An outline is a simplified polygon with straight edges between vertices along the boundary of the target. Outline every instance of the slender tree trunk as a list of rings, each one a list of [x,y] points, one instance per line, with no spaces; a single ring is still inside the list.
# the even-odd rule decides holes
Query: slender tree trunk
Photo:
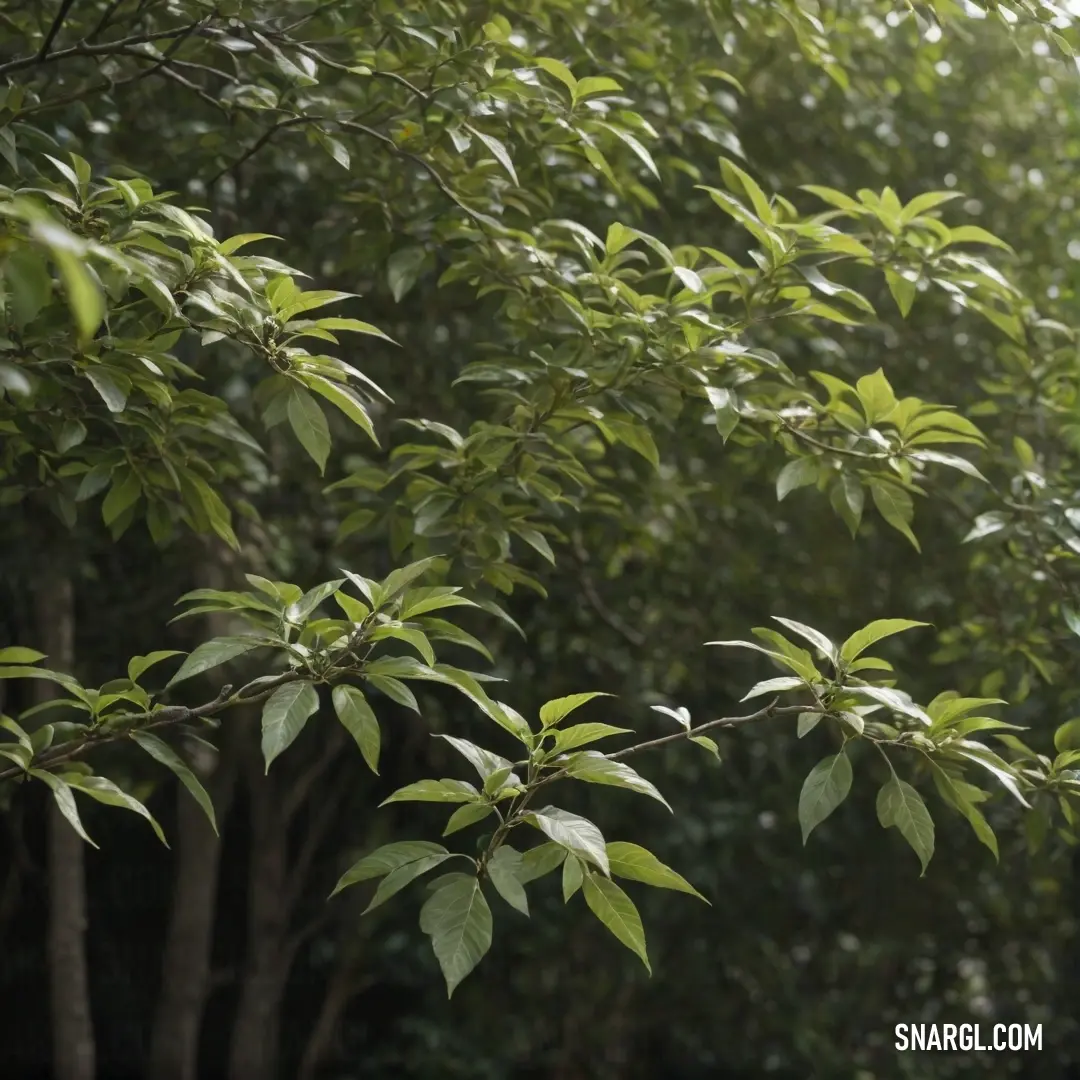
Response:
[[[149,1080],[197,1080],[199,1041],[204,1008],[209,992],[211,959],[221,844],[201,809],[182,786],[177,785],[176,876],[162,966],[162,980],[151,1038]],[[226,746],[209,787],[220,829],[230,806],[236,767]]]
[[[201,809],[182,785],[177,784],[176,872],[163,957],[161,983],[151,1037],[148,1080],[196,1080],[203,1013],[210,989],[211,961],[221,849],[221,842]],[[197,757],[191,764],[210,792],[219,829],[223,828],[232,799],[236,775],[237,723],[241,718],[233,716],[217,760],[200,769]],[[227,588],[227,574],[220,558],[210,557],[204,571],[205,587],[220,589]],[[228,634],[227,620],[217,613],[207,618],[209,636]]]
[[[290,931],[291,922],[320,846],[333,824],[347,787],[334,782],[329,772],[347,739],[343,729],[334,725],[326,737],[320,754],[290,778],[283,768],[266,777],[256,730],[245,744],[244,772],[249,798],[251,825],[247,950],[241,995],[233,1030],[229,1080],[276,1080],[279,1064],[279,1026],[281,1006],[292,962],[302,942],[322,923],[322,915],[301,928]],[[300,810],[305,810],[305,825],[293,852],[288,844],[292,824]]]
[[[263,776],[257,742],[253,738],[247,748],[246,775],[251,821],[247,949],[240,999],[234,1024],[230,1049],[229,1080],[276,1080],[278,1065],[278,1034],[280,1007],[291,958],[287,943],[289,912],[287,893],[287,825],[282,809],[282,795],[275,777]]]
[[[350,954],[344,958],[334,971],[326,990],[321,1007],[306,1043],[296,1080],[315,1080],[334,1052],[342,1016],[350,1001],[363,988],[358,977],[359,958]]]
[[[87,925],[84,844],[50,800],[48,826],[49,917],[48,922],[48,949],[54,1080],[95,1080],[95,1045],[90,1005],[85,937]],[[38,586],[36,617],[39,637],[52,669],[71,671],[74,659],[74,591],[70,578],[52,575]],[[36,680],[37,694],[42,702],[56,696],[54,685],[44,680]]]

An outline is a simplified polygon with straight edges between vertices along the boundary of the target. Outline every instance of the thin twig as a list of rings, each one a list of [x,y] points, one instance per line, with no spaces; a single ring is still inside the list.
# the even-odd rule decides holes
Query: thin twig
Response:
[[[59,10],[46,35],[37,57],[38,62],[44,62],[55,39],[61,29],[68,14],[75,0],[62,0]]]
[[[298,672],[288,670],[263,686],[260,692],[249,697],[232,696],[232,685],[224,686],[212,700],[196,707],[172,706],[126,717],[128,724],[122,729],[87,728],[85,733],[74,746],[63,744],[53,753],[44,755],[40,760],[31,763],[35,769],[47,769],[79,758],[96,747],[127,738],[133,731],[152,731],[198,720],[208,719],[229,708],[240,705],[258,704],[269,697],[278,687],[301,677]],[[0,771],[0,781],[26,775],[20,766],[13,766]]]
[[[322,118],[317,116],[294,116],[278,122],[265,131],[257,141],[237,159],[217,173],[209,182],[208,186],[212,187],[226,175],[236,170],[270,142],[274,135],[286,128],[307,123],[321,122]]]
[[[607,607],[599,593],[593,580],[586,567],[589,559],[579,531],[575,530],[573,536],[572,549],[579,566],[579,579],[583,592],[598,616],[609,626],[622,636],[636,648],[642,648],[647,643],[647,636],[627,624]]]
[[[75,57],[95,57],[127,52],[133,47],[159,40],[166,40],[189,34],[201,24],[196,23],[188,26],[139,35],[97,45],[81,44],[43,55],[39,52],[31,56],[19,58],[0,65],[0,76],[42,64],[57,62]]]
[[[103,13],[101,18],[96,26],[85,39],[86,43],[91,43],[99,37],[111,23],[113,17],[126,0],[114,0]]]
[[[742,716],[720,718],[701,724],[696,727],[685,729],[670,735],[651,740],[605,755],[608,760],[617,760],[647,749],[651,749],[697,736],[703,732],[718,727],[733,727],[759,720],[771,716],[786,715],[815,710],[809,705],[801,705],[776,707],[778,699],[774,699],[771,703],[754,713]]]

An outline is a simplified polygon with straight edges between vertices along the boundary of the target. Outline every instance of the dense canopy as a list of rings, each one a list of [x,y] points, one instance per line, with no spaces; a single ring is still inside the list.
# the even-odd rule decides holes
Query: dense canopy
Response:
[[[0,1072],[57,1079],[577,1078],[1064,1076],[1079,1036],[1075,853],[1080,812],[1080,355],[1077,348],[1080,218],[1073,176],[1080,141],[1073,15],[1049,3],[894,5],[878,0],[512,0],[496,5],[450,0],[53,0],[0,9],[0,998]],[[1042,1023],[1041,1054],[897,1054],[896,1023]]]

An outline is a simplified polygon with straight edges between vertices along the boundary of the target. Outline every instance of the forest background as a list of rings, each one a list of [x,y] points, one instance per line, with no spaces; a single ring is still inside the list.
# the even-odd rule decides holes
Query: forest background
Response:
[[[1075,318],[1080,252],[1078,73],[1073,15],[1049,3],[894,5],[874,0],[406,0],[64,0],[0,8],[0,1001],[0,1074],[17,1079],[540,1078],[1071,1077],[1079,1060],[1077,903],[1080,367]],[[1042,1023],[1042,1053],[897,1055],[897,1022]]]

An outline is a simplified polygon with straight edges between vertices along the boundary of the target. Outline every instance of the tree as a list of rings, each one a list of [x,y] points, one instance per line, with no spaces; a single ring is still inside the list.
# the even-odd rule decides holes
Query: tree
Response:
[[[184,531],[215,536],[241,553],[248,586],[194,589],[182,614],[226,617],[230,630],[198,645],[158,691],[171,648],[144,653],[95,690],[21,644],[0,653],[0,678],[52,681],[82,723],[12,708],[0,780],[43,785],[85,838],[74,792],[154,818],[133,792],[136,749],[172,771],[213,820],[208,794],[171,736],[200,738],[238,709],[258,707],[266,785],[301,752],[300,734],[328,704],[374,773],[391,704],[440,718],[409,684],[446,684],[503,730],[467,740],[455,722],[438,732],[480,776],[409,782],[387,800],[453,804],[447,834],[489,822],[473,855],[427,839],[393,840],[357,860],[337,888],[379,877],[372,907],[447,862],[419,916],[452,993],[492,943],[491,893],[527,913],[526,884],[560,868],[563,885],[649,966],[641,917],[618,878],[694,893],[688,881],[635,842],[609,842],[591,818],[537,800],[557,780],[618,787],[666,800],[624,757],[688,739],[716,758],[724,729],[797,716],[795,733],[830,751],[806,775],[797,804],[804,842],[862,780],[878,788],[873,816],[907,840],[926,873],[936,829],[920,789],[955,809],[996,857],[998,841],[982,808],[993,792],[1034,808],[1034,836],[1054,813],[1071,843],[1079,751],[1067,691],[1035,699],[1056,720],[1029,745],[992,712],[1068,671],[1073,629],[1072,333],[1046,288],[1054,258],[1011,259],[1008,190],[992,169],[971,178],[995,229],[965,223],[952,182],[876,151],[867,169],[845,121],[876,110],[926,144],[925,111],[900,116],[880,77],[909,80],[925,103],[950,100],[938,46],[910,47],[915,15],[888,32],[875,6],[810,15],[778,6],[751,13],[627,5],[602,17],[549,6],[504,12],[437,5],[359,12],[351,5],[187,4],[61,6],[52,24],[14,15],[0,146],[11,180],[2,194],[7,335],[0,360],[3,504],[21,507],[11,549],[32,552],[48,510],[72,533],[71,551],[128,543],[136,522],[163,548]],[[954,625],[939,626],[943,681],[902,650],[904,684],[870,647],[927,621],[864,606],[842,581],[833,586],[845,627],[792,608],[790,581],[761,590],[780,617],[743,642],[781,670],[745,694],[770,703],[697,725],[679,699],[692,688],[663,672],[708,636],[720,607],[693,519],[721,522],[733,488],[746,515],[729,553],[763,551],[803,576],[831,558],[816,550],[809,562],[759,534],[787,522],[759,494],[768,474],[782,506],[824,507],[900,565],[883,524],[914,546],[933,540],[919,570],[955,598]],[[630,729],[565,717],[596,694],[577,683],[515,711],[484,688],[492,677],[443,660],[468,648],[510,671],[513,632],[569,634],[574,621],[539,612],[520,592],[585,604],[622,643],[602,685],[658,710],[673,728],[606,753],[592,745]],[[1062,61],[1043,48],[1004,66],[991,86],[1019,98],[1018,117],[1046,120],[1036,70],[1060,79]],[[295,951],[288,904],[268,915],[274,987],[249,1030],[272,1027]],[[937,8],[958,66],[1010,44]],[[1050,9],[1029,9],[1015,39],[1067,49],[1071,27]],[[174,687],[225,665],[244,665],[241,689],[219,683],[200,705],[178,705]],[[637,560],[638,606],[616,612],[594,575]],[[980,374],[911,361],[899,350],[941,358],[943,327],[956,325]],[[286,824],[269,819],[257,849],[283,874]],[[692,585],[675,606],[656,577],[673,556]],[[800,135],[790,118],[796,95],[833,112]],[[794,42],[804,58],[797,80],[779,79],[769,64]],[[272,568],[284,561],[327,580],[306,590]],[[550,680],[561,657],[526,652],[532,678]],[[778,132],[821,146],[790,161]],[[246,789],[270,811],[278,799],[253,776]],[[325,834],[313,826],[301,863],[308,868]],[[975,115],[994,139],[1013,121]],[[318,753],[289,782],[321,775]],[[672,606],[679,634],[656,640]],[[284,242],[286,262],[251,252]],[[318,491],[310,465],[338,479]],[[234,1041],[233,1075],[251,1059]],[[884,53],[875,26],[904,49]],[[734,124],[740,94],[752,119]],[[170,187],[211,204],[199,211]]]

